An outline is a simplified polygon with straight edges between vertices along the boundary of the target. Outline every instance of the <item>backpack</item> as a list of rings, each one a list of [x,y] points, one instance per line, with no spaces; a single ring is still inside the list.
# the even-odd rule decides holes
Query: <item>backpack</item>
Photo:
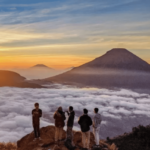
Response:
[[[75,150],[75,148],[72,144],[72,141],[70,139],[66,139],[66,142],[65,140],[64,145],[70,150]]]

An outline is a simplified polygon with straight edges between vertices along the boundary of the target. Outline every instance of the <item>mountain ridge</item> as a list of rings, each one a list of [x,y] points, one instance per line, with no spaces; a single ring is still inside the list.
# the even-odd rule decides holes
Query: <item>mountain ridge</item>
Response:
[[[71,70],[56,76],[44,79],[43,81],[50,81],[55,83],[68,84],[74,85],[95,87],[108,88],[128,88],[132,89],[139,88],[150,88],[150,65],[145,61],[135,55],[129,51],[125,49],[121,48],[114,48],[103,55],[97,58],[78,67],[76,67]]]

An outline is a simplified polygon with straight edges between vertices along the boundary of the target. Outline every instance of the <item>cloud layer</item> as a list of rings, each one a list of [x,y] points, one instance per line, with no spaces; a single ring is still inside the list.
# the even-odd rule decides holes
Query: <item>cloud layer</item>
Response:
[[[87,108],[91,117],[93,116],[93,109],[97,106],[100,110],[101,115],[102,113],[103,122],[102,122],[100,135],[103,139],[109,136],[111,137],[131,131],[132,127],[141,124],[145,125],[149,124],[148,120],[150,116],[150,111],[149,113],[150,105],[150,94],[141,94],[128,90],[123,89],[121,90],[94,89],[86,89],[70,88],[63,86],[59,85],[55,85],[55,89],[53,86],[49,89],[26,89],[12,88],[6,87],[0,88],[0,142],[7,142],[9,141],[14,142],[18,140],[25,135],[32,131],[32,123],[31,112],[34,107],[34,102],[39,102],[40,106],[43,111],[43,116],[41,120],[41,127],[49,125],[54,123],[53,114],[57,107],[62,106],[64,110],[67,110],[68,106],[72,105],[76,112],[75,125],[74,129],[79,131],[80,127],[77,123],[78,118],[82,113],[83,108]]]

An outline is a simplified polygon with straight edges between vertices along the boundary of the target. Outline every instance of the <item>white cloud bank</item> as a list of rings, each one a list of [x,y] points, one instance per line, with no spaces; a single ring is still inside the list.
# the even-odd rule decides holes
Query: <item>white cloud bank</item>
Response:
[[[34,107],[34,103],[37,102],[40,104],[40,107],[43,111],[43,116],[41,119],[41,127],[49,125],[54,123],[53,114],[57,107],[62,106],[64,110],[67,110],[68,106],[72,105],[76,112],[75,125],[74,129],[79,130],[79,127],[77,123],[78,118],[82,113],[83,108],[87,108],[91,117],[93,116],[93,108],[98,107],[102,115],[103,121],[101,127],[101,133],[100,131],[101,138],[105,138],[108,136],[112,137],[122,133],[131,131],[132,127],[141,124],[146,125],[149,123],[147,118],[150,118],[150,94],[141,94],[128,90],[123,89],[119,91],[103,89],[86,89],[68,88],[63,86],[58,89],[50,88],[52,89],[26,89],[14,88],[6,87],[0,88],[0,142],[15,142],[25,135],[32,131],[32,121],[31,112]]]

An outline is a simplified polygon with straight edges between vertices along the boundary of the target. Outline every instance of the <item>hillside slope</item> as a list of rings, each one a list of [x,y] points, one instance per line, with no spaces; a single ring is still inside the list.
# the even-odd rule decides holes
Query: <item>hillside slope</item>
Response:
[[[23,77],[19,75],[19,74],[12,71],[0,70],[0,87],[8,86],[10,87],[14,87],[29,88],[42,88],[42,86],[38,84],[33,83],[29,83],[29,82],[25,80],[27,79]]]
[[[115,87],[122,88],[150,88],[150,65],[146,62],[130,52],[128,50],[124,49],[113,49],[109,51],[104,55],[95,59],[92,61],[75,68],[70,71],[67,72],[56,76],[45,79],[44,81],[48,81],[65,84],[69,84],[85,86],[99,87],[106,88],[111,88]]]

